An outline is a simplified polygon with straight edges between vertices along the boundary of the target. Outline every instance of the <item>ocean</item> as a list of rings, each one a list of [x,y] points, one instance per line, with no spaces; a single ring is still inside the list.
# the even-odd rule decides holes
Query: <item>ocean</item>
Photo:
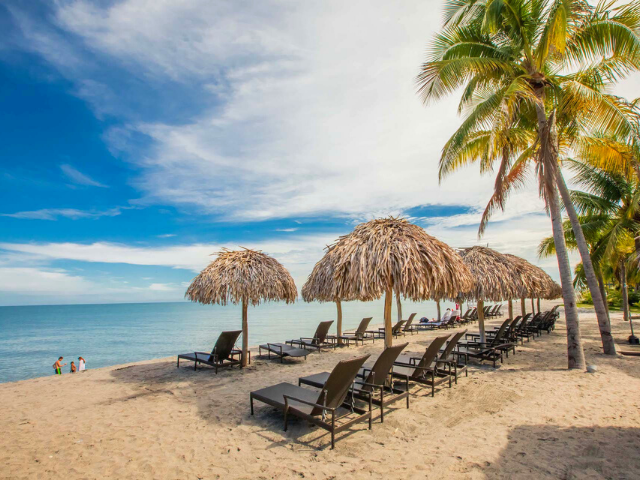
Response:
[[[211,351],[220,331],[241,329],[241,308],[237,306],[208,306],[187,302],[164,303],[31,306],[0,307],[0,383],[52,375],[52,366],[59,356],[64,356],[63,374],[69,372],[69,364],[80,356],[86,360],[88,369],[171,356],[192,351]],[[258,345],[267,341],[278,342],[313,334],[318,323],[325,320],[336,320],[336,308],[334,303],[307,303],[300,301],[294,304],[268,303],[248,308],[249,345]],[[363,317],[373,316],[372,324],[382,324],[383,300],[371,302],[343,302],[343,330],[356,328]],[[436,316],[436,304],[432,302],[415,303],[403,302],[403,319],[413,312],[417,312],[417,318]],[[397,318],[394,301],[393,319]],[[334,323],[330,333],[337,331]],[[443,304],[443,309],[451,305]]]

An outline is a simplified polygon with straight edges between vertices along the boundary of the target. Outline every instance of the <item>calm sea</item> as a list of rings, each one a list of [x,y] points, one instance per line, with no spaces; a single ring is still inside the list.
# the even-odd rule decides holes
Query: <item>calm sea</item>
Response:
[[[210,351],[220,331],[241,329],[241,309],[237,306],[205,306],[188,302],[173,303],[34,306],[0,307],[0,382],[9,382],[53,374],[52,365],[59,356],[64,356],[64,362],[69,363],[81,356],[86,360],[88,369],[169,356],[192,351]],[[256,345],[269,341],[276,342],[313,334],[319,321],[335,320],[336,312],[335,304],[326,304],[298,302],[292,305],[273,303],[249,308],[249,345]],[[383,301],[372,302],[349,302],[343,304],[343,329],[355,328],[363,317],[373,316],[372,324],[382,323]],[[416,311],[418,319],[423,316],[434,317],[436,310],[435,302],[414,303],[403,302],[403,318]],[[66,374],[70,369],[68,364],[62,371]],[[397,315],[394,302],[393,319]],[[331,331],[335,334],[335,323]]]

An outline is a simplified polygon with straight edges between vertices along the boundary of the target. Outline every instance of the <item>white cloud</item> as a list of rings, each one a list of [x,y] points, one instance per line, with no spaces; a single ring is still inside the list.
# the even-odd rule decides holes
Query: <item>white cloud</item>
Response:
[[[67,164],[63,164],[59,166],[65,176],[67,176],[70,180],[76,184],[86,186],[91,186],[103,188],[108,188],[107,186],[100,183],[92,179],[88,176],[84,174],[72,166]]]
[[[49,270],[33,268],[15,267],[0,267],[0,292],[32,292],[33,295],[48,295],[55,294],[76,295],[85,293],[91,290],[92,286],[91,282],[79,276],[71,275],[61,270]]]
[[[173,291],[178,289],[179,287],[176,286],[171,284],[161,283],[154,283],[150,285],[149,285],[148,289],[152,291]]]
[[[160,234],[162,235],[157,235],[157,238],[169,238],[174,237],[177,235],[175,234]]]
[[[298,228],[280,228],[282,229],[277,229],[274,231],[283,232],[294,232],[298,230]]]
[[[121,215],[121,206],[104,211],[87,211],[70,208],[50,209],[49,208],[32,211],[23,211],[10,214],[2,213],[0,216],[24,219],[51,220],[51,221],[56,220],[60,217],[65,217],[75,220],[85,218],[98,218],[106,216],[111,217]]]

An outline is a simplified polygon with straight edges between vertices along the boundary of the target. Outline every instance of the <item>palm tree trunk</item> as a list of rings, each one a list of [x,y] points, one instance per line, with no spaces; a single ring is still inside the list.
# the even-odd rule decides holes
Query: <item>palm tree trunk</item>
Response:
[[[336,303],[337,313],[337,342],[340,346],[343,343],[341,338],[342,334],[342,314],[341,301],[337,299]]]
[[[599,288],[601,292],[602,297],[604,301],[605,308],[607,313],[607,317],[608,317],[610,321],[610,314],[608,305],[606,289],[605,286],[604,281],[601,270],[598,268],[596,272]]]
[[[628,294],[626,266],[626,259],[623,259],[620,263],[620,279],[622,295],[622,301],[623,317],[624,321],[629,321],[629,311]]]
[[[483,300],[478,300],[477,303],[478,320],[480,339],[480,343],[485,343],[486,339],[485,335],[484,316],[484,304]]]
[[[402,310],[401,299],[399,294],[400,293],[396,291],[396,297],[397,311],[397,315],[398,321],[401,321],[402,319]]]
[[[248,365],[248,305],[246,299],[243,298],[242,303],[242,333],[243,337],[242,344],[242,366],[245,367]]]
[[[600,332],[604,353],[608,355],[616,355],[616,350],[615,343],[611,334],[611,326],[604,303],[603,297],[598,284],[598,280],[592,262],[588,246],[581,227],[578,216],[573,205],[570,194],[560,170],[558,169],[556,180],[565,209],[570,220],[578,248],[582,261],[585,275],[594,306]]]
[[[573,287],[572,280],[571,269],[568,257],[562,224],[562,220],[557,189],[551,188],[546,200],[548,204],[551,217],[553,234],[561,282],[567,334],[568,369],[584,369],[585,365],[584,350],[582,345],[579,324],[579,317],[577,309],[575,291]]]
[[[392,308],[393,290],[390,286],[385,293],[384,317],[385,339],[385,347],[389,347],[392,346],[392,329],[391,316]]]

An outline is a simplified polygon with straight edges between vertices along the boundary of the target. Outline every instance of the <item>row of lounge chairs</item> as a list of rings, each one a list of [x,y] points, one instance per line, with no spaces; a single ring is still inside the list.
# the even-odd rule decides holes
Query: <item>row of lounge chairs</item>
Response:
[[[496,362],[515,352],[517,343],[540,335],[542,331],[551,332],[559,315],[555,306],[551,311],[505,320],[500,326],[485,332],[485,343],[480,342],[479,335],[466,330],[435,338],[423,353],[403,352],[408,343],[396,345],[385,349],[371,366],[366,365],[369,355],[339,362],[333,370],[299,378],[297,386],[286,382],[250,392],[251,415],[254,415],[254,401],[265,403],[282,411],[284,415],[284,427],[286,432],[290,415],[302,418],[331,432],[331,448],[335,446],[335,435],[364,420],[372,427],[374,405],[380,410],[380,421],[384,423],[385,407],[403,399],[409,409],[411,387],[416,384],[428,386],[433,397],[437,385],[447,383],[451,387],[462,373],[468,374],[469,359]],[[357,343],[384,337],[384,329],[366,330],[372,318],[364,318],[354,333],[338,337],[327,334],[332,322],[321,322],[313,337],[296,339],[281,343],[268,343],[260,346],[260,355],[265,349],[269,357],[274,355],[282,360],[286,356],[305,358],[314,349],[320,351],[325,347],[334,349],[340,338],[348,344],[352,341]],[[194,362],[194,369],[200,363],[213,366],[217,370],[220,366],[242,365],[242,352],[234,346],[241,331],[222,332],[211,353],[199,352],[178,355],[178,366],[181,359]],[[394,337],[411,331],[414,314],[406,321],[398,322],[393,328]]]

